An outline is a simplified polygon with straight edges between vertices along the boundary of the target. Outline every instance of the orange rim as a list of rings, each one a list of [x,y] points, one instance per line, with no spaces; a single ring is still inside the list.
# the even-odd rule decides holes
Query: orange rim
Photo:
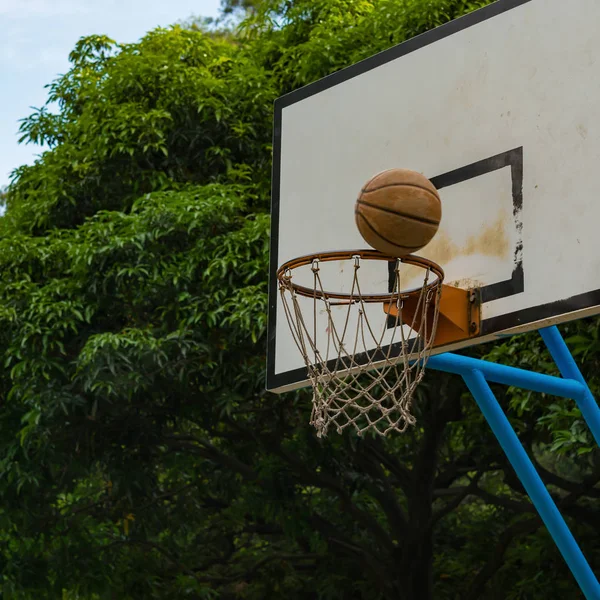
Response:
[[[355,250],[325,252],[312,254],[293,259],[283,264],[277,271],[277,279],[282,286],[290,287],[299,295],[312,298],[325,299],[335,299],[356,302],[360,300],[364,302],[386,302],[408,298],[422,293],[422,287],[412,290],[400,291],[376,294],[372,293],[362,294],[347,294],[339,292],[324,291],[295,284],[292,280],[292,272],[298,268],[320,262],[329,262],[347,260],[373,260],[389,262],[399,262],[417,267],[434,273],[436,279],[425,287],[427,291],[437,289],[443,283],[444,273],[441,267],[431,260],[413,255],[398,257],[389,256],[372,249]]]

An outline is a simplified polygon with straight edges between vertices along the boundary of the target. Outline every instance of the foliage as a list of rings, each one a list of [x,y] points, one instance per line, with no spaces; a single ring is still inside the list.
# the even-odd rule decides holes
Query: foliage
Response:
[[[221,0],[221,10],[224,15],[229,15],[233,13],[239,12],[243,13],[246,12],[255,12],[261,4],[261,0]]]
[[[179,598],[467,599],[576,598],[577,588],[482,417],[459,379],[430,373],[415,402],[419,425],[405,435],[382,439],[335,435],[319,441],[307,424],[310,398],[304,391],[276,397],[263,390],[272,102],[275,97],[487,3],[458,0],[266,0],[254,4],[237,33],[197,27],[156,30],[136,44],[121,45],[99,35],[81,39],[71,54],[71,70],[49,86],[49,103],[58,102],[58,114],[45,107],[22,122],[23,141],[50,146],[34,166],[19,168],[8,191],[6,215],[0,220],[1,457],[0,462],[0,591],[6,599],[57,598],[72,600]],[[598,562],[598,455],[571,402],[498,388],[498,395],[591,559]],[[520,336],[480,350],[491,359],[550,373],[554,368],[536,336]],[[570,324],[566,331],[595,392],[598,385],[598,321]]]

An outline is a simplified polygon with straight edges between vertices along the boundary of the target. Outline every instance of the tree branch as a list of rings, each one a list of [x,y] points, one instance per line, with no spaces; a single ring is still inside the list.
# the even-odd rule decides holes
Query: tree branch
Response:
[[[288,562],[305,561],[315,561],[321,557],[317,554],[300,554],[274,553],[259,560],[248,569],[243,572],[227,577],[220,577],[208,575],[197,575],[197,581],[215,583],[224,585],[233,583],[237,581],[250,579],[254,574],[267,564],[275,560],[283,560]],[[205,567],[200,567],[194,571],[202,571]]]
[[[451,488],[447,490],[439,490],[443,492],[450,492],[456,489],[458,491],[453,499],[449,501],[440,509],[433,512],[431,520],[434,525],[436,523],[458,507],[466,497],[473,494],[478,488],[478,483],[484,472],[479,472],[471,481],[468,486],[462,486],[458,488]],[[434,491],[434,497],[436,495]]]
[[[362,444],[366,451],[372,455],[374,459],[378,461],[389,471],[394,475],[399,485],[406,494],[410,491],[411,482],[412,478],[410,470],[405,467],[394,457],[382,449],[380,440],[373,440],[365,439]]]
[[[340,530],[331,523],[315,512],[310,518],[311,523],[325,538],[329,543],[339,548],[340,550],[354,559],[359,559],[362,570],[370,572],[372,581],[376,582],[379,590],[385,598],[390,594],[385,584],[389,577],[388,571],[391,567],[385,560],[384,556],[374,555],[367,549],[355,543],[350,539],[344,536]]]
[[[310,469],[301,461],[292,456],[278,445],[274,449],[285,461],[292,465],[300,479],[309,484],[316,485],[322,488],[331,490],[336,493],[343,508],[349,512],[356,520],[360,524],[368,529],[371,533],[388,552],[392,552],[394,547],[389,535],[376,520],[376,519],[366,512],[360,509],[353,503],[351,498],[336,479],[327,475],[324,471],[317,472]]]
[[[488,503],[505,508],[518,513],[533,513],[537,514],[535,507],[531,503],[517,501],[505,496],[497,496],[483,489],[477,487],[470,492],[479,497]]]
[[[478,573],[463,600],[479,600],[483,597],[486,585],[493,576],[503,564],[504,555],[510,544],[515,537],[533,532],[539,528],[541,524],[540,518],[535,517],[531,517],[510,526],[502,533],[498,542],[494,548],[490,553],[491,557],[488,562]]]
[[[542,465],[538,461],[533,448],[531,441],[528,445],[529,454],[536,469],[545,482],[553,485],[566,491],[570,492],[578,497],[585,495],[596,498],[600,498],[600,489],[594,489],[594,486],[600,482],[600,470],[598,468],[581,482],[577,482],[566,479],[548,470]]]
[[[395,489],[391,485],[388,477],[384,472],[378,459],[370,460],[366,457],[372,458],[366,452],[362,457],[360,452],[354,452],[353,456],[357,462],[360,471],[367,472],[372,469],[380,484],[383,486],[383,490],[376,484],[367,483],[365,486],[368,491],[378,502],[385,514],[396,537],[400,537],[406,534],[408,524],[408,520],[406,514],[397,499],[397,494]]]
[[[194,452],[206,458],[212,459],[229,468],[233,471],[240,473],[247,480],[253,481],[259,478],[257,474],[250,466],[233,456],[226,454],[207,441],[193,436],[167,436],[162,439],[171,447],[183,449]]]

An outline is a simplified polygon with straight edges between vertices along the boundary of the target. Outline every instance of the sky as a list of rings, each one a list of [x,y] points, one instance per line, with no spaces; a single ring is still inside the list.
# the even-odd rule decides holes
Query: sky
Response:
[[[69,69],[68,56],[79,37],[92,34],[105,34],[119,42],[133,42],[139,39],[148,31],[158,26],[165,26],[197,16],[216,17],[221,0],[0,0],[0,190],[8,183],[10,171],[23,164],[31,164],[40,150],[37,146],[18,144],[19,120],[31,114],[31,107],[41,107],[46,99],[47,91],[44,86]]]

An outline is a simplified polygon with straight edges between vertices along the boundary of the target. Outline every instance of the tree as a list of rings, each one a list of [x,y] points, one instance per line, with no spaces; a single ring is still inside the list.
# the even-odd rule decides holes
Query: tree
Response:
[[[82,39],[71,54],[71,70],[50,86],[49,102],[59,103],[58,115],[43,108],[22,123],[24,139],[51,147],[33,166],[20,168],[8,191],[7,213],[0,222],[1,445],[0,522],[1,591],[8,598],[130,599],[173,598],[443,598],[576,598],[576,588],[484,421],[457,378],[430,374],[415,403],[419,425],[406,435],[384,439],[334,435],[319,441],[307,425],[310,399],[306,391],[275,398],[263,386],[272,100],[278,95],[479,6],[483,2],[395,0],[298,0],[260,3],[235,36],[180,28],[153,31],[137,44],[119,45],[101,35]],[[571,405],[532,396],[501,389],[503,404],[553,486],[552,490],[586,542],[586,550],[596,561],[595,534],[598,516],[596,455],[580,424],[565,433],[565,423],[578,423]],[[482,350],[505,362],[527,363],[539,370],[550,369],[547,356],[531,336]],[[597,322],[580,322],[569,330],[590,374],[597,369]]]
[[[238,12],[256,12],[261,3],[261,0],[221,0],[221,9],[224,15],[227,15]]]
[[[5,516],[21,533],[6,539],[3,593],[18,595],[19,589],[59,596],[62,588],[107,594],[115,577],[120,581],[117,597],[167,597],[206,586],[194,573],[173,569],[173,555],[150,531],[162,520],[159,537],[171,530],[200,564],[189,515],[173,523],[168,514],[194,500],[192,491],[204,487],[218,499],[218,486],[235,489],[235,477],[226,474],[217,487],[209,485],[213,468],[208,457],[200,475],[194,450],[177,448],[212,412],[231,411],[247,386],[256,391],[259,357],[253,344],[265,327],[267,225],[265,183],[267,177],[270,111],[274,90],[264,72],[252,65],[230,42],[178,28],[149,34],[139,45],[119,46],[102,37],[83,38],[71,55],[72,70],[51,86],[50,101],[58,101],[61,109],[57,116],[41,110],[23,124],[23,134],[33,141],[45,141],[52,148],[34,166],[21,168],[11,188],[3,227],[2,299],[6,436],[3,457]],[[156,585],[140,561],[158,574],[165,569],[167,583]],[[210,516],[200,512],[196,529],[210,528]],[[237,365],[234,378],[227,377],[228,365]],[[227,542],[211,531],[218,548]],[[208,561],[215,547],[206,550]]]

